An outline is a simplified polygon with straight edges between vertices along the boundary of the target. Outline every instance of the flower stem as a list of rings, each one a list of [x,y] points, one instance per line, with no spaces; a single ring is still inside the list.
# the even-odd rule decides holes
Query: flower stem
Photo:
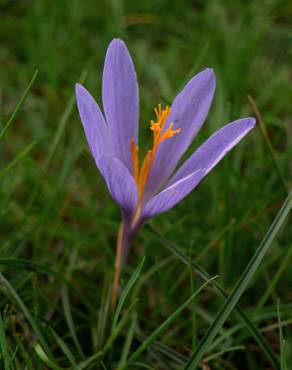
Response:
[[[119,229],[116,246],[116,251],[115,268],[113,285],[112,296],[112,307],[114,310],[119,293],[119,282],[121,270],[125,263],[127,258],[133,237],[134,233],[129,224],[125,219],[121,224]]]
[[[119,280],[121,269],[122,254],[124,235],[124,226],[123,222],[120,226],[116,245],[116,249],[115,268],[114,277],[112,295],[112,309],[116,308],[115,307],[119,291]]]

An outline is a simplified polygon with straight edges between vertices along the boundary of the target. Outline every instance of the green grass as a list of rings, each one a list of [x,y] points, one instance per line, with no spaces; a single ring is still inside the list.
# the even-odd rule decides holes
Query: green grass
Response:
[[[75,0],[14,2],[10,0],[0,0],[0,277],[0,367],[6,370],[23,369],[166,369],[203,368],[203,364],[213,369],[288,369],[292,359],[292,317],[291,230],[287,204],[285,217],[279,212],[291,188],[292,98],[291,75],[292,7],[288,0],[167,1]],[[134,60],[140,85],[140,138],[143,151],[149,147],[149,122],[157,102],[170,102],[190,77],[207,66],[214,67],[217,78],[216,96],[206,123],[191,148],[190,152],[214,131],[231,120],[248,115],[262,115],[260,123],[206,178],[188,198],[172,210],[154,219],[139,233],[122,276],[124,291],[115,314],[111,312],[111,295],[116,237],[120,220],[119,209],[112,201],[88,151],[74,101],[74,84],[81,80],[100,102],[101,75],[106,48],[111,39],[117,36],[124,38]],[[248,95],[252,96],[260,112],[255,112]],[[212,280],[201,290],[202,284],[216,274],[218,279]]]

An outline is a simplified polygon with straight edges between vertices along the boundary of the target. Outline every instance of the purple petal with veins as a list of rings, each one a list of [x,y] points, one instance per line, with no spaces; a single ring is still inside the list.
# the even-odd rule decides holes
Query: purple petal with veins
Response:
[[[109,191],[111,195],[115,202],[119,204],[128,219],[131,218],[136,209],[137,205],[137,189],[136,184],[131,174],[119,159],[112,157],[103,157],[99,159],[97,164],[106,183]]]
[[[118,39],[114,39],[110,44],[107,51],[103,73],[102,90],[103,107],[107,123],[111,132],[112,145],[115,157],[119,159],[132,174],[132,164],[130,148],[130,143],[132,139],[138,144],[138,117],[139,113],[138,102],[139,104],[137,78],[132,60],[126,46],[122,40]]]
[[[216,132],[208,139],[191,155],[170,180],[168,186],[174,183],[200,168],[204,168],[206,170],[206,174],[235,146],[255,125],[255,118],[243,118],[228,124]]]
[[[109,155],[111,152],[111,148],[108,127],[100,110],[97,104],[93,98],[85,88],[81,84],[76,84],[76,96],[78,108],[80,116],[83,126],[86,138],[91,152],[96,162],[97,162],[100,157],[104,155]]]
[[[165,189],[150,199],[144,208],[142,214],[141,218],[142,222],[152,217],[168,210],[172,208],[179,202],[189,194],[198,184],[205,175],[205,171],[204,169],[198,170],[191,174],[181,179]]]
[[[173,123],[173,129],[181,129],[180,133],[169,140],[164,141],[159,147],[153,167],[150,174],[145,194],[146,200],[158,191],[174,170],[181,157],[187,149],[204,122],[209,110],[214,94],[216,81],[214,72],[211,68],[207,68],[193,77],[176,97],[171,108],[171,112],[165,127],[166,130],[170,123]]]

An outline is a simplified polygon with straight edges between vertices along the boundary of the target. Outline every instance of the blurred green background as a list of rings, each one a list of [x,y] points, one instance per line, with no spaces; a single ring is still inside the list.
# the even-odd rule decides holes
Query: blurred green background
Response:
[[[220,274],[220,281],[228,291],[232,288],[260,242],[284,200],[291,182],[292,104],[291,64],[292,58],[292,6],[289,0],[220,1],[160,0],[149,1],[93,0],[20,1],[0,0],[0,131],[5,126],[36,70],[39,72],[25,101],[0,143],[0,268],[29,312],[50,345],[56,362],[62,369],[70,366],[70,357],[59,343],[66,343],[77,363],[103,349],[109,335],[110,315],[106,304],[112,278],[115,241],[120,219],[119,211],[108,194],[88,150],[74,100],[74,84],[81,79],[100,103],[102,70],[106,48],[113,37],[121,37],[127,44],[136,67],[140,89],[140,142],[145,151],[151,143],[149,124],[156,103],[170,102],[191,76],[208,66],[215,69],[217,80],[215,98],[207,121],[190,151],[217,129],[233,119],[255,114],[247,99],[248,94],[254,97],[263,117],[276,161],[272,157],[266,140],[257,126],[216,168],[188,198],[171,211],[156,218],[150,222],[164,237],[176,244],[180,251],[197,261],[211,274]],[[190,271],[165,249],[149,230],[144,229],[135,242],[122,279],[126,280],[146,254],[139,297],[118,337],[101,359],[94,360],[86,368],[112,368],[117,367],[130,326],[134,332],[131,352],[142,335],[148,335],[191,294],[191,285],[200,286],[200,281],[195,277],[190,284]],[[273,245],[240,303],[264,334],[275,353],[279,353],[276,301],[280,298],[286,348],[287,364],[292,363],[292,320],[291,229],[287,227]],[[1,312],[0,331],[11,360],[8,369],[42,369],[50,367],[35,348],[36,332],[17,301],[4,290],[1,294]],[[187,309],[159,340],[168,348],[186,357],[209,326],[222,304],[211,289],[201,292],[192,308]],[[221,341],[210,349],[210,355],[235,346],[245,346],[205,361],[211,369],[269,369],[268,360],[244,328],[234,329],[239,322],[232,316],[221,333]],[[154,369],[182,368],[153,347],[140,358],[140,362]],[[72,285],[64,285],[64,278]]]

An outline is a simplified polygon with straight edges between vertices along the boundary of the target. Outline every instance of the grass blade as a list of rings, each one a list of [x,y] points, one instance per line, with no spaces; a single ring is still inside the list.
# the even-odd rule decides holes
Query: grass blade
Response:
[[[119,364],[119,368],[124,366],[128,357],[133,339],[134,338],[134,334],[137,322],[137,314],[138,313],[134,312],[132,318],[131,324],[127,334],[122,352]]]
[[[268,286],[266,290],[260,300],[254,311],[254,315],[261,311],[262,308],[265,304],[274,290],[277,284],[288,266],[289,263],[292,256],[292,247],[291,245],[288,249],[287,253],[284,254],[283,259],[277,271],[271,281],[270,281]]]
[[[286,194],[288,193],[288,189],[279,165],[277,161],[273,146],[269,137],[266,127],[265,123],[258,107],[254,99],[249,95],[247,97],[250,104],[255,113],[258,123],[259,121],[259,126],[262,134],[265,140],[267,146],[269,150],[270,155],[273,162],[276,170],[278,174],[282,186]]]
[[[57,271],[50,268],[40,263],[31,261],[26,259],[1,258],[0,259],[0,266],[3,265],[13,267],[20,269],[22,269],[33,272],[50,276],[52,276],[58,280],[66,284],[67,285],[72,285],[70,281],[67,278]]]
[[[197,321],[196,308],[196,304],[195,299],[194,299],[191,304],[192,308],[191,310],[192,314],[191,324],[192,326],[192,345],[194,348],[197,344]],[[192,267],[192,247],[191,245],[189,256],[189,260],[190,280],[190,286],[191,294],[193,294],[195,290],[195,285],[193,272]]]
[[[158,351],[162,354],[167,357],[171,360],[176,362],[177,364],[182,365],[188,360],[188,358],[180,353],[164,344],[159,342],[160,341],[154,341],[151,345],[151,347]],[[144,335],[139,334],[138,333],[137,338],[142,341],[148,338]]]
[[[280,369],[280,367],[278,359],[274,352],[267,342],[265,338],[259,331],[257,328],[237,303],[235,310],[240,317],[242,321],[253,336],[264,353],[275,369]],[[170,241],[164,238],[150,225],[146,225],[151,232],[160,240],[161,244],[167,248],[174,255],[185,264],[189,266],[190,262],[189,258],[184,255]],[[192,260],[191,262],[191,266],[194,272],[198,274],[203,280],[207,281],[210,277],[209,275],[196,261]],[[228,295],[226,291],[222,287],[215,279],[212,284],[223,298],[227,299]]]
[[[34,319],[30,312],[18,294],[5,277],[0,273],[0,285],[2,285],[4,289],[2,290],[6,293],[7,291],[9,294],[14,300],[22,310],[24,314],[29,322],[39,340],[42,346],[46,352],[49,357],[53,359],[53,356],[49,346],[44,337],[37,323]]]
[[[129,359],[124,366],[119,369],[121,370],[126,369],[137,360],[140,355],[163,333],[169,326],[180,314],[191,302],[194,298],[194,297],[198,295],[201,290],[213,280],[217,278],[219,276],[215,276],[210,279],[206,282],[201,285],[199,289],[197,289],[195,293],[190,296],[187,300],[160,325],[147,339],[142,342],[142,343],[135,352],[131,355]]]
[[[49,149],[42,168],[42,174],[46,174],[52,159],[57,149],[65,130],[71,114],[73,110],[75,101],[75,93],[73,93],[67,103],[59,121],[58,122],[57,129]],[[41,189],[43,181],[45,177],[43,177],[38,186],[34,190],[28,200],[26,208],[26,217],[28,217],[34,202]],[[86,79],[87,71],[83,71],[78,82],[83,83]]]
[[[58,130],[57,130],[53,141],[49,148],[48,154],[45,161],[44,166],[44,171],[45,173],[55,153],[62,136],[64,132],[70,116],[75,104],[75,93],[73,93],[73,94],[68,102],[62,115],[60,121],[58,125]],[[83,71],[79,80],[82,84],[85,80],[87,75],[87,71]]]
[[[63,370],[65,369],[60,367],[51,360],[48,357],[39,343],[37,343],[34,348],[36,353],[41,360],[47,365],[49,369],[56,370]]]
[[[230,295],[216,317],[213,323],[209,328],[200,342],[190,359],[185,368],[187,370],[196,369],[202,357],[208,349],[209,346],[228,317],[237,303],[254,274],[282,225],[287,217],[292,206],[292,192],[291,190],[284,203],[264,238],[260,245],[253,256],[238,282],[233,289]]]
[[[51,332],[53,336],[56,341],[56,342],[62,350],[64,354],[65,354],[69,361],[70,361],[71,365],[75,366],[76,364],[74,356],[71,351],[67,345],[59,335],[51,328]]]
[[[129,293],[137,280],[141,273],[142,269],[145,260],[144,256],[141,262],[138,266],[137,268],[132,275],[123,292],[119,300],[115,313],[113,320],[112,327],[112,332],[115,330],[118,322],[119,316],[125,301]]]
[[[37,72],[36,70],[29,84],[25,90],[21,98],[17,104],[15,109],[8,121],[0,133],[0,140],[3,138],[10,125],[11,125],[16,117],[18,112],[25,101],[30,90],[38,74],[38,70]]]
[[[102,355],[102,351],[97,353],[85,360],[80,363],[75,368],[74,366],[74,370],[82,370],[88,368],[88,367],[92,362],[96,360]]]
[[[33,356],[31,356],[31,353],[28,353],[23,342],[22,338],[15,335],[14,337],[17,344],[17,346],[19,349],[19,354],[23,357],[26,368],[26,370],[34,370],[32,364]],[[20,368],[19,367],[17,361],[14,369]]]
[[[1,177],[7,172],[21,160],[35,145],[36,143],[36,141],[35,141],[31,143],[19,153],[19,155],[10,162],[6,167],[1,170],[0,171],[0,177]]]
[[[123,316],[116,326],[114,331],[112,331],[107,341],[104,346],[103,351],[103,355],[110,349],[111,349],[114,342],[118,336],[129,320],[130,319],[130,315],[134,309],[136,304],[137,304],[138,300],[134,300],[129,307],[129,308],[126,309],[124,314]]]
[[[211,355],[205,358],[204,359],[204,363],[210,362],[210,361],[227,353],[240,350],[244,350],[246,348],[243,346],[232,346],[234,347],[230,347],[218,352]]]
[[[70,301],[69,294],[68,286],[67,286],[63,284],[62,286],[61,295],[62,299],[62,303],[64,314],[66,320],[70,335],[74,343],[81,358],[84,359],[85,357],[84,353],[77,335],[75,325],[72,314]],[[78,246],[77,249],[73,250],[71,255],[70,256],[70,260],[65,274],[68,280],[71,279],[73,269],[76,262],[77,255],[78,251]]]
[[[71,307],[70,302],[68,289],[65,285],[62,288],[62,302],[64,313],[65,318],[68,326],[71,337],[78,351],[80,356],[83,358],[85,357],[77,335],[75,326],[71,311]]]
[[[5,333],[5,328],[4,323],[0,312],[0,349],[1,357],[3,361],[4,369],[9,370],[10,368],[10,357],[9,352],[7,346],[6,338]]]
[[[279,332],[280,350],[280,356],[281,362],[280,360],[281,366],[281,370],[286,370],[285,361],[285,341],[283,337],[283,331],[281,318],[280,311],[280,301],[278,298],[277,307],[277,311],[279,327]]]

